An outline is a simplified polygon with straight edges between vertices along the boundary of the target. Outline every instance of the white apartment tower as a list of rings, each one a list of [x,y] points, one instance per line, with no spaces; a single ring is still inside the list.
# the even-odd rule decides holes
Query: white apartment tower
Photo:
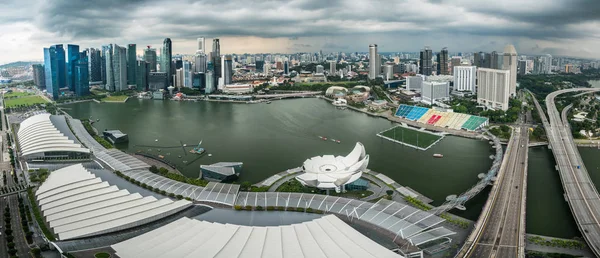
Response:
[[[454,86],[453,90],[463,92],[475,92],[476,79],[477,67],[473,66],[455,66],[453,74],[454,78]]]
[[[380,61],[377,61],[378,57],[377,49],[377,45],[376,44],[372,44],[370,45],[369,46],[369,76],[368,74],[369,79],[375,79],[379,74],[378,72],[381,68],[377,66]]]
[[[504,48],[503,61],[503,68],[501,69],[510,71],[510,78],[509,82],[510,88],[510,95],[515,95],[516,93],[516,89],[517,67],[517,53],[515,47],[512,45],[508,45]]]
[[[483,68],[479,68],[477,72],[478,83],[477,90],[477,103],[490,109],[507,111],[509,107],[510,88],[511,72],[508,70],[502,70]]]
[[[198,49],[196,50],[204,54],[206,54],[205,43],[205,39],[204,37],[201,37],[197,38]]]

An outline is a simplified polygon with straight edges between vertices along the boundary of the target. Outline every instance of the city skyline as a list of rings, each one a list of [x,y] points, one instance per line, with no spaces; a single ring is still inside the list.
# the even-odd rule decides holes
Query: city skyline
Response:
[[[204,1],[98,1],[91,3],[64,1],[46,1],[41,3],[31,0],[9,2],[5,6],[6,12],[0,20],[0,28],[4,32],[0,39],[5,43],[6,55],[0,56],[0,64],[23,60],[42,60],[43,54],[38,49],[61,42],[77,44],[84,48],[113,43],[124,45],[136,43],[140,52],[146,44],[158,48],[166,37],[173,39],[173,53],[194,54],[197,47],[197,37],[206,37],[208,50],[213,38],[221,38],[223,53],[261,53],[274,52],[285,53],[325,51],[365,52],[370,43],[378,44],[379,52],[416,51],[427,45],[436,50],[446,47],[452,52],[467,52],[501,50],[505,44],[514,44],[519,53],[596,58],[600,56],[593,48],[598,33],[598,5],[586,0],[573,1],[557,0],[540,6],[534,1],[505,1],[501,3],[466,0],[383,2],[378,0],[357,2],[329,1],[325,3],[309,0],[288,1],[283,3],[258,1],[251,3]]]

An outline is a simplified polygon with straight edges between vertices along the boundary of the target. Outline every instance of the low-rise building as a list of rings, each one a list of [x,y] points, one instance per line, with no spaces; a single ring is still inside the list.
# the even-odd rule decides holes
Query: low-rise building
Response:
[[[254,90],[254,86],[251,84],[228,84],[230,85],[226,85],[223,89],[223,93],[236,94],[252,93]]]
[[[105,130],[104,132],[103,130],[103,135],[107,140],[113,144],[128,142],[128,135],[124,133],[123,133],[119,130]]]

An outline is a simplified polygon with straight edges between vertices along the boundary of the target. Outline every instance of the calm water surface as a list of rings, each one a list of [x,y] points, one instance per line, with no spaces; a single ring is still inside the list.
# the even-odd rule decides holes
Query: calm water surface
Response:
[[[142,151],[155,155],[164,155],[166,160],[175,163],[186,176],[198,177],[200,165],[224,161],[242,161],[244,165],[240,180],[255,183],[284,170],[300,166],[305,159],[323,154],[347,155],[358,141],[363,143],[370,158],[369,168],[385,174],[403,185],[411,187],[434,200],[434,205],[441,204],[447,195],[461,193],[477,182],[477,174],[487,172],[492,163],[489,157],[493,152],[488,142],[449,136],[427,151],[420,151],[381,139],[375,134],[395,125],[384,119],[371,117],[354,111],[337,109],[325,101],[317,99],[303,99],[275,101],[270,104],[242,104],[207,102],[181,102],[132,99],[125,103],[101,103],[89,102],[66,105],[64,109],[74,117],[100,119],[95,125],[99,130],[118,129],[129,135],[130,143],[117,147],[128,152]],[[486,196],[466,203],[468,210],[458,214],[472,219],[477,218]],[[190,145],[196,145],[201,139],[203,146],[212,157],[205,155],[199,158],[194,154],[188,153]],[[341,144],[319,140],[318,135],[340,140]],[[189,145],[185,152],[179,147],[181,142]],[[440,159],[431,157],[435,153],[441,153],[445,157]]]

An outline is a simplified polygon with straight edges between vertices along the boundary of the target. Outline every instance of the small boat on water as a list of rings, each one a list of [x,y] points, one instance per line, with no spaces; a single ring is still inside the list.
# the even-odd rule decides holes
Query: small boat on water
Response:
[[[434,154],[433,153],[433,157],[438,158],[443,158],[443,155],[441,154],[436,154],[438,153]]]
[[[326,141],[327,139],[327,138],[322,136],[318,136],[320,139]]]
[[[267,101],[266,104],[271,104],[271,101]]]
[[[165,157],[162,155],[158,155],[159,158],[163,159]]]
[[[203,140],[201,140],[198,145],[188,152],[201,155],[205,153],[205,149],[201,147],[202,141]]]
[[[96,122],[100,121],[100,119],[96,119]]]
[[[158,142],[158,139],[155,139],[155,142]]]
[[[208,154],[208,157],[212,157],[212,154]]]
[[[181,158],[183,156],[179,155],[178,158]]]

